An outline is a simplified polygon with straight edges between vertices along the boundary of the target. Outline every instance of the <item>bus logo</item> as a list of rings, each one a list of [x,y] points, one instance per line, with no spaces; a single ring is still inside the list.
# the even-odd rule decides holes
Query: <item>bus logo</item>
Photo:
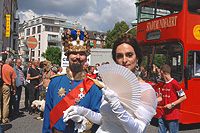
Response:
[[[200,25],[196,25],[193,30],[194,37],[198,40],[200,40]]]

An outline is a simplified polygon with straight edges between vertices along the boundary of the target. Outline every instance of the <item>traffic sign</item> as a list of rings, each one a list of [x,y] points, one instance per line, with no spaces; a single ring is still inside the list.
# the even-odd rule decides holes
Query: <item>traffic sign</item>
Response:
[[[27,44],[29,48],[33,49],[36,48],[37,44],[37,39],[34,37],[29,37],[27,40]]]

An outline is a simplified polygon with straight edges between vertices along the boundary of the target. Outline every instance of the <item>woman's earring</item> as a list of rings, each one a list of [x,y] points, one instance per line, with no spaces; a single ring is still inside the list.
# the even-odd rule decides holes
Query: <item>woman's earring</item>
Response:
[[[139,71],[138,59],[136,62],[136,70]]]
[[[138,59],[136,62],[135,72],[134,73],[138,78],[139,74],[139,68]]]

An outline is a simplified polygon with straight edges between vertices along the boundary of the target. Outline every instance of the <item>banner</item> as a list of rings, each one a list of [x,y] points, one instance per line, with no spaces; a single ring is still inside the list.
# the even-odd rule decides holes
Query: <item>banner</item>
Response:
[[[5,15],[6,23],[6,34],[5,32],[4,37],[10,37],[10,21],[11,15]]]

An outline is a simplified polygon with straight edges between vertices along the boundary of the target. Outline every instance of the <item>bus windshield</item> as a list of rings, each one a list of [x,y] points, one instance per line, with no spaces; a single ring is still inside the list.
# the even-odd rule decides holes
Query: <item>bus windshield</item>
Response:
[[[157,82],[161,80],[160,73],[160,66],[166,64],[170,65],[171,69],[171,74],[172,78],[176,79],[178,82],[182,81],[183,75],[183,67],[184,69],[183,62],[183,47],[181,43],[177,42],[166,42],[168,43],[157,44],[147,45],[143,45],[142,48],[143,56],[143,60],[142,65],[146,71],[147,74],[146,77],[141,77],[145,80],[149,80],[155,82]]]
[[[196,14],[200,14],[200,0],[188,0],[188,11],[191,13]]]
[[[142,22],[157,18],[181,12],[183,3],[183,0],[141,0],[141,2],[137,3],[136,4],[139,9],[138,17],[138,21],[139,23]]]

